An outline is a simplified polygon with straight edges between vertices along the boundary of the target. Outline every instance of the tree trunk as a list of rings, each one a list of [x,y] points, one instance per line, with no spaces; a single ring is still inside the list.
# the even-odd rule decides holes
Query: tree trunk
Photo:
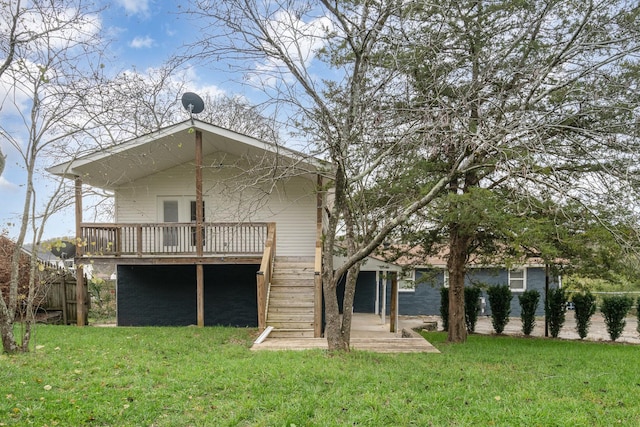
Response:
[[[3,310],[0,316],[0,332],[2,337],[3,349],[4,352],[10,354],[18,352],[18,348],[13,331],[13,322],[8,320],[7,313]]]
[[[323,289],[325,304],[325,319],[326,323],[325,330],[325,336],[327,340],[328,348],[330,352],[341,351],[349,351],[349,341],[345,342],[342,332],[342,322],[339,310],[338,300],[336,291],[339,278],[335,278],[332,272],[323,271]]]
[[[447,261],[447,266],[449,274],[449,318],[448,341],[455,343],[461,343],[466,341],[467,335],[464,306],[464,284],[468,247],[470,239],[466,236],[462,236],[457,226],[451,226],[450,234],[449,257]]]

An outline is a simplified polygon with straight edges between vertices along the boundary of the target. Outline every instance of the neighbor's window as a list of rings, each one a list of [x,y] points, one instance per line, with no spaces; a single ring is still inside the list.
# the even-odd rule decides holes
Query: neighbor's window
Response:
[[[412,269],[407,271],[401,272],[398,277],[398,290],[401,292],[415,292],[415,270]]]
[[[509,286],[512,291],[526,291],[526,268],[520,268],[518,269],[513,269],[509,270]]]

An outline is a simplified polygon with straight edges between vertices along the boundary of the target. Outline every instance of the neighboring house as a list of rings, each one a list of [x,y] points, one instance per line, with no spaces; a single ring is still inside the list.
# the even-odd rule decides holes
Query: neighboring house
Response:
[[[541,295],[536,315],[544,315],[544,304],[546,273],[544,265],[535,260],[530,260],[517,267],[507,268],[503,266],[486,266],[471,264],[467,267],[467,273],[465,279],[465,286],[477,285],[484,286],[509,285],[513,296],[511,303],[511,317],[520,317],[521,309],[518,298],[525,290],[536,289]],[[399,313],[406,315],[440,315],[440,293],[443,286],[448,287],[448,272],[446,268],[446,259],[428,266],[417,266],[412,270],[414,286],[400,289],[399,302]],[[481,315],[491,315],[491,309],[486,291],[483,290],[481,298]],[[549,288],[557,288],[561,282],[559,276],[550,276],[549,281]]]
[[[326,193],[323,189],[330,178],[330,165],[315,158],[196,120],[189,120],[50,168],[50,173],[76,181],[76,219],[80,237],[85,243],[76,256],[83,260],[111,260],[117,265],[117,325],[203,325],[272,326],[283,336],[320,336],[322,320],[320,239],[325,219]],[[114,192],[115,223],[83,223],[81,215],[83,184]]]
[[[356,291],[354,297],[353,312],[358,313],[373,313],[381,315],[381,323],[386,323],[385,317],[392,314],[392,304],[399,300],[392,298],[392,275],[400,276],[403,268],[395,264],[383,261],[373,256],[368,256],[364,261],[361,267],[356,283]],[[337,292],[340,312],[343,312],[343,301],[346,277],[343,277],[338,286]],[[344,264],[345,258],[341,256],[334,256],[334,266],[338,267]],[[396,289],[396,298],[399,292]]]
[[[440,315],[441,287],[448,287],[448,272],[446,266],[446,257],[431,257],[419,263],[413,258],[410,265],[405,258],[395,263],[387,263],[378,260],[370,264],[379,266],[371,270],[379,271],[374,274],[363,269],[358,278],[354,300],[354,311],[390,315],[390,303],[381,305],[380,301],[391,301],[391,289],[389,277],[380,273],[384,270],[398,272],[398,315]],[[468,266],[465,281],[466,286],[480,285],[484,286],[509,285],[512,291],[511,317],[519,317],[521,312],[518,298],[525,290],[534,289],[540,292],[541,297],[536,315],[543,315],[546,274],[545,266],[538,259],[529,259],[520,266],[509,269],[503,266],[485,266],[471,262]],[[481,298],[481,315],[491,315],[491,309],[486,291],[483,291]],[[549,288],[557,288],[561,283],[560,276],[550,276],[549,281]]]

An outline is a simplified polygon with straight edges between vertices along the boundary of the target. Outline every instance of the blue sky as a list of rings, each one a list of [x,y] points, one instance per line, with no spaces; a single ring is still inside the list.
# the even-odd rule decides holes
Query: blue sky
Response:
[[[178,50],[183,44],[194,40],[195,30],[185,17],[176,13],[186,6],[186,2],[178,2],[159,0],[117,0],[105,2],[105,8],[100,17],[102,29],[113,42],[109,47],[115,58],[114,62],[108,65],[114,73],[134,69],[143,73],[149,68],[161,65],[165,59]],[[17,164],[21,162],[17,152],[4,141],[0,141],[0,148],[7,157],[6,167],[0,179],[0,231],[8,229],[11,237],[17,236],[17,226],[24,201],[24,189],[25,173]],[[54,215],[46,227],[45,238],[68,236],[73,235],[75,227],[73,209],[68,209],[63,213]],[[7,123],[10,107],[5,103],[0,113],[0,118],[5,126],[11,126]],[[206,81],[197,76],[198,87],[208,86],[215,90],[218,84],[210,79]],[[47,191],[46,179],[37,178],[36,183],[40,196]],[[211,73],[203,73],[204,76],[211,76]]]
[[[116,41],[111,47],[119,58],[119,65],[123,68],[130,68],[134,67],[139,70],[158,65],[184,43],[189,41],[194,31],[191,25],[178,13],[187,5],[181,6],[183,2],[143,0],[118,0],[111,2],[107,2],[108,6],[102,15],[104,28]]]

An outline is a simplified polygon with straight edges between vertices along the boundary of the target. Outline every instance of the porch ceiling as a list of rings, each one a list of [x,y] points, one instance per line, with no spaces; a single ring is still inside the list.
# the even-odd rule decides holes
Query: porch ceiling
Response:
[[[323,162],[293,151],[199,121],[193,123],[186,121],[158,131],[76,159],[47,169],[52,174],[69,178],[82,177],[83,183],[105,189],[111,189],[180,164],[194,162],[195,156],[196,129],[202,131],[203,156],[217,152],[222,152],[237,156],[259,157],[267,154],[280,156],[300,165],[300,168],[314,173]]]

